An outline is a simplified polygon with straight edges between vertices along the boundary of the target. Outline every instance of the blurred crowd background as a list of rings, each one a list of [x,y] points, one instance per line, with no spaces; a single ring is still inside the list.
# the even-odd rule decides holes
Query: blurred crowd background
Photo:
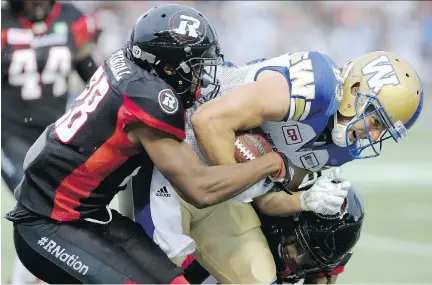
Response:
[[[95,13],[97,21],[103,31],[98,40],[98,52],[101,59],[123,45],[138,16],[144,11],[162,3],[182,3],[195,7],[206,15],[214,24],[218,33],[223,52],[227,60],[240,64],[261,57],[270,57],[296,51],[316,50],[327,54],[339,65],[364,53],[376,50],[384,50],[391,51],[404,57],[415,67],[426,85],[432,85],[432,77],[428,74],[432,67],[432,1],[426,1],[72,1],[86,13]]]
[[[432,102],[430,94],[432,90],[432,1],[236,1],[67,1],[73,3],[86,13],[94,15],[95,23],[101,31],[94,53],[99,63],[114,50],[123,46],[137,18],[149,8],[165,3],[180,3],[195,7],[208,17],[216,27],[225,59],[239,65],[257,58],[267,58],[289,52],[317,50],[326,54],[342,67],[345,62],[370,51],[383,50],[393,52],[405,58],[415,67],[424,85],[425,107],[418,123],[410,131],[410,135],[399,144],[390,142],[385,147],[382,155],[376,159],[359,161],[343,167],[343,172],[359,190],[365,202],[366,216],[364,231],[351,261],[338,283],[430,283],[432,279],[430,267],[432,263],[432,196],[430,176],[432,155],[430,150],[432,138]],[[2,256],[10,257],[2,260],[2,282],[8,280],[14,250],[9,236],[11,231],[11,223],[2,223],[2,230],[7,233],[2,240]],[[2,191],[2,215],[13,205],[11,195]],[[80,79],[72,80],[71,93],[78,94],[82,91],[83,83]]]
[[[327,54],[341,67],[348,61],[370,51],[381,50],[391,51],[407,59],[415,68],[422,80],[425,90],[432,90],[432,7],[432,1],[64,1],[72,2],[84,12],[95,15],[96,24],[102,31],[98,38],[95,56],[100,62],[113,51],[124,45],[137,18],[146,10],[163,3],[179,3],[188,5],[198,9],[206,15],[216,27],[225,59],[240,65],[256,58],[268,58],[290,52],[315,50]],[[71,91],[75,93],[81,93],[82,84],[78,82],[72,86]],[[428,112],[427,116],[432,119],[432,112]],[[426,104],[431,101],[426,94]]]

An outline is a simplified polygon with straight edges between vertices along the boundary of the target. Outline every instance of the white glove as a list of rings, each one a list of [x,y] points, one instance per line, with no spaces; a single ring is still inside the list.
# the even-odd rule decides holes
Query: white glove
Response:
[[[332,180],[340,178],[340,169],[337,168],[325,176],[320,177],[315,181],[309,181],[299,186],[304,187],[314,182],[313,186],[308,191],[303,191],[300,195],[300,200],[301,206],[304,211],[312,211],[312,212],[324,215],[334,215],[340,212],[345,199],[351,186],[350,181],[345,181],[341,183],[333,183]]]

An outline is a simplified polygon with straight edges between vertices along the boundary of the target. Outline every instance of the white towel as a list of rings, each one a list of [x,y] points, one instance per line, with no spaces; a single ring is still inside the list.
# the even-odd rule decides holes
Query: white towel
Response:
[[[150,191],[151,192],[150,201],[150,206],[151,214],[155,228],[153,239],[167,255],[170,259],[176,256],[184,256],[195,252],[195,243],[193,239],[183,233],[182,225],[181,208],[178,195],[172,186],[155,166],[153,174]],[[244,192],[233,198],[234,200],[251,203],[252,199],[265,193],[271,189],[274,184],[266,182],[263,180],[254,185]]]
[[[150,188],[150,209],[153,222],[155,228],[153,238],[154,240],[167,255],[170,259],[176,256],[184,256],[193,253],[195,250],[195,243],[193,239],[188,236],[183,234],[182,223],[181,208],[178,195],[172,186],[156,167],[154,167],[151,185]]]

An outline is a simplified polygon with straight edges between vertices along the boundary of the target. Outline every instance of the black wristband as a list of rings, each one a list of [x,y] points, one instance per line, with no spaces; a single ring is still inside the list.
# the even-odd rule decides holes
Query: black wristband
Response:
[[[276,183],[280,183],[280,184],[288,194],[292,195],[293,193],[289,190],[288,185],[292,180],[294,176],[294,170],[292,161],[282,152],[277,152],[281,157],[283,161],[285,168],[286,173],[284,179]]]
[[[284,163],[286,171],[285,178],[287,180],[290,182],[292,179],[294,175],[294,170],[293,166],[294,166],[291,160],[282,152],[277,152],[281,157]]]

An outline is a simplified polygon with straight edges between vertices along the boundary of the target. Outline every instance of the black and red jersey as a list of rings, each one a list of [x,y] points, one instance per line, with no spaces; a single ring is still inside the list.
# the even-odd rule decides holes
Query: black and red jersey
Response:
[[[70,74],[81,57],[80,53],[88,43],[92,41],[94,33],[93,17],[85,16],[71,4],[55,2],[51,12],[45,21],[34,23],[30,22],[24,17],[18,17],[7,7],[1,8],[1,83],[2,87],[1,105],[2,133],[25,138],[34,141],[46,127],[57,119],[64,113],[67,101],[67,97]]]
[[[25,178],[15,192],[16,199],[29,210],[59,221],[69,221],[98,216],[105,208],[119,191],[123,189],[129,179],[140,172],[150,178],[153,168],[153,164],[142,146],[132,144],[126,135],[130,124],[141,123],[170,134],[181,140],[185,138],[184,121],[185,123],[184,110],[181,100],[172,88],[161,79],[138,67],[127,58],[125,49],[121,49],[113,53],[96,72],[91,79],[87,87],[76,99],[71,109],[53,124],[49,126],[30,149],[24,162]]]

